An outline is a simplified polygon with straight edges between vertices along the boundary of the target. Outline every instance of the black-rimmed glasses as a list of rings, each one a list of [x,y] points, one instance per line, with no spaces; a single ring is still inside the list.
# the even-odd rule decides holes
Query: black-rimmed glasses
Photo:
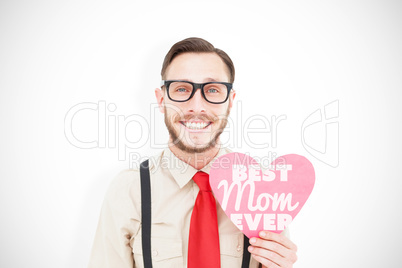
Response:
[[[187,81],[179,80],[162,80],[162,86],[165,86],[170,100],[178,102],[185,102],[191,99],[194,95],[197,89],[199,88],[201,89],[201,93],[205,100],[211,103],[216,104],[220,104],[226,102],[229,96],[230,91],[234,85],[232,83],[220,82],[195,83]]]

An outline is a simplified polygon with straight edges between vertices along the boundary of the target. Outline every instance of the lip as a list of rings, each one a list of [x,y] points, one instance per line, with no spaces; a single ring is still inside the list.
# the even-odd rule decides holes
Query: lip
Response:
[[[191,121],[179,121],[180,124],[187,130],[191,132],[202,132],[206,130],[209,130],[213,122],[209,121],[193,120],[189,120]]]

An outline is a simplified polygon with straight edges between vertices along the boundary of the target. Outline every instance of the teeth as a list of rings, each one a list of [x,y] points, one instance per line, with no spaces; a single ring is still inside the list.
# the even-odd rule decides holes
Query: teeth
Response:
[[[208,124],[204,122],[196,122],[198,123],[192,122],[185,122],[185,126],[190,129],[201,129],[205,128]]]

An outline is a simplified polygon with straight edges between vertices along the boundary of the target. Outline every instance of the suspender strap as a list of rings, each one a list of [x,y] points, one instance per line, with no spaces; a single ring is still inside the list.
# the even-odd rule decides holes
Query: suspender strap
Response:
[[[141,194],[141,203],[142,231],[142,246],[144,266],[146,268],[152,268],[151,247],[151,196],[150,181],[149,164],[149,160],[143,161],[140,166]],[[242,264],[241,268],[248,268],[250,260],[250,254],[247,248],[250,246],[248,237],[244,235],[244,247]]]
[[[249,267],[250,259],[250,252],[248,250],[249,245],[250,247],[249,239],[245,234],[244,236],[243,257],[242,264],[242,268],[247,268]]]
[[[142,246],[144,266],[146,268],[152,268],[151,247],[151,194],[150,183],[149,164],[149,160],[145,160],[147,161],[142,162],[140,166],[141,188],[141,207],[142,213],[141,211],[142,223]]]

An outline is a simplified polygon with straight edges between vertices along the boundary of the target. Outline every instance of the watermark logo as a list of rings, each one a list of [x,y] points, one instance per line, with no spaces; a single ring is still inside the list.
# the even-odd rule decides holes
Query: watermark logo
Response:
[[[160,134],[160,126],[156,125],[156,117],[161,116],[158,104],[150,104],[148,112],[150,119],[138,114],[124,115],[118,114],[116,105],[102,100],[96,103],[90,102],[79,103],[70,108],[65,116],[64,125],[64,133],[67,141],[75,147],[85,149],[102,148],[117,149],[118,157],[118,161],[125,161],[128,159],[130,162],[142,160],[137,151],[145,146],[154,149],[164,149],[166,144],[157,139]],[[221,142],[223,147],[241,148],[245,145],[251,148],[258,149],[271,149],[277,147],[278,129],[280,124],[287,119],[287,115],[273,115],[269,117],[260,114],[256,114],[245,118],[241,101],[234,103],[236,112],[234,112],[227,118],[223,115],[217,115],[217,117],[227,120],[227,126],[223,131],[221,137]],[[97,120],[97,124],[96,134],[89,137],[83,137],[74,122],[79,116],[90,115],[93,120]],[[174,113],[178,114],[183,113],[177,106]],[[183,133],[180,133],[180,139],[184,138]],[[214,136],[214,131],[209,134]]]
[[[149,104],[149,119],[139,114],[123,115],[118,113],[116,104],[99,101],[97,103],[91,102],[78,103],[69,109],[65,116],[64,125],[64,133],[67,140],[71,145],[82,149],[105,148],[117,150],[118,160],[123,161],[128,160],[130,168],[135,167],[144,159],[138,152],[139,148],[165,149],[168,143],[160,141],[160,134],[161,126],[155,125],[162,123],[155,118],[161,116],[158,104]],[[267,149],[268,154],[261,158],[260,164],[267,165],[274,160],[276,153],[271,150],[277,148],[278,128],[287,119],[287,115],[273,115],[269,117],[259,114],[252,115],[244,118],[242,103],[239,101],[234,104],[236,107],[229,117],[222,116],[228,123],[221,136],[222,147],[241,148],[245,145],[254,149]],[[339,163],[339,101],[336,100],[325,105],[322,109],[318,109],[312,113],[303,121],[301,129],[301,143],[307,152],[320,161],[332,167],[337,167]],[[78,118],[89,114],[97,127],[96,131],[91,131],[92,135],[82,135],[82,130],[73,122]],[[180,134],[181,139],[185,138]]]
[[[336,100],[329,103],[322,108],[315,111],[306,118],[302,124],[301,131],[301,140],[302,144],[306,150],[308,152],[314,157],[320,161],[332,167],[338,167],[339,163],[339,100]]]

